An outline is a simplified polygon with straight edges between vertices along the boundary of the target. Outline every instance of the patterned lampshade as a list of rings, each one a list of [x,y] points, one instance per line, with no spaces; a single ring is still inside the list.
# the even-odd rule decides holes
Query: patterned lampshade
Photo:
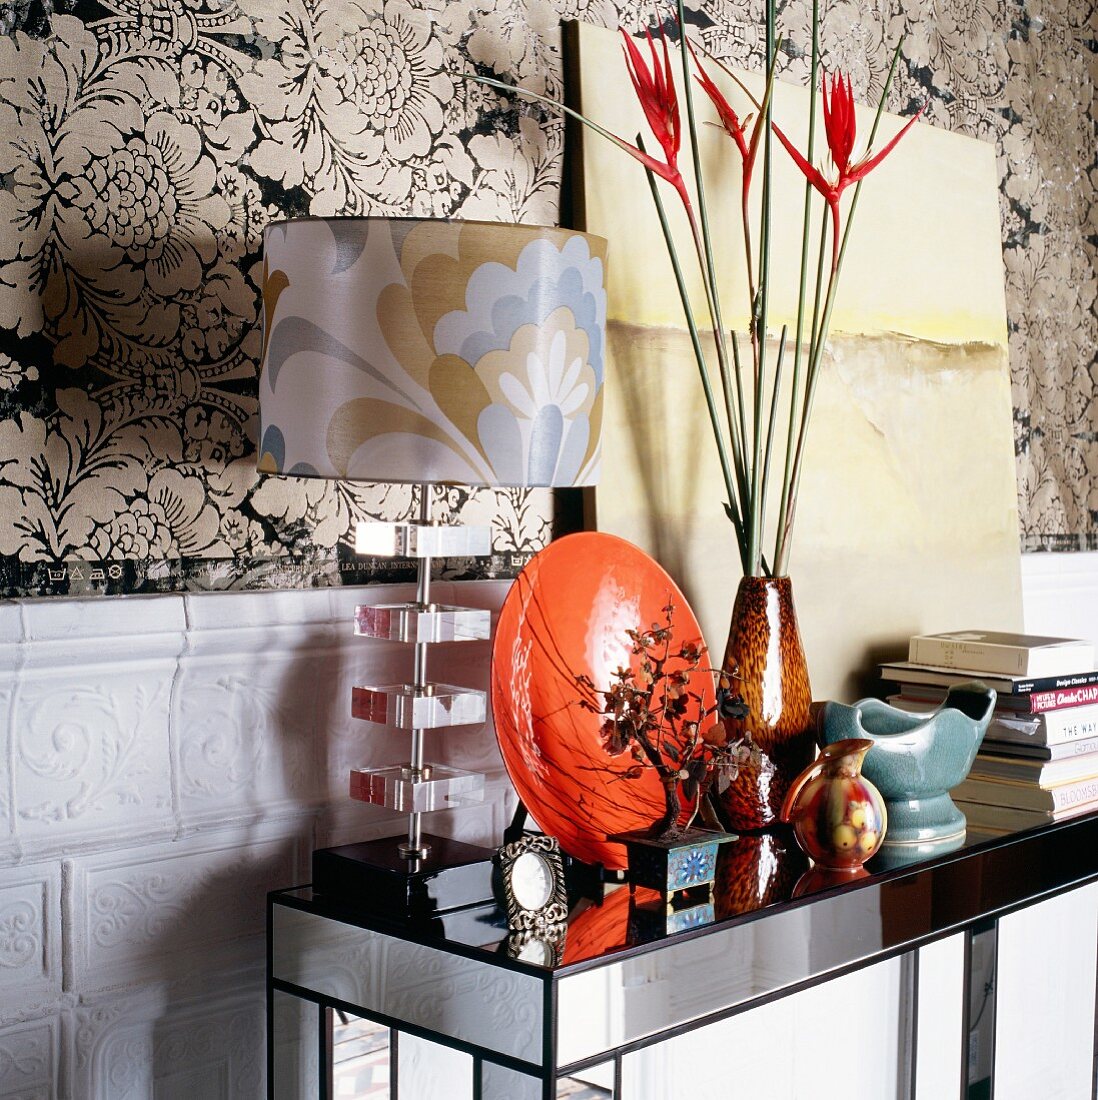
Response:
[[[605,240],[565,229],[510,224],[401,218],[345,217],[290,220],[269,224],[265,237],[263,360],[260,384],[260,471],[308,477],[499,486],[582,486],[597,481],[600,456],[606,321]]]

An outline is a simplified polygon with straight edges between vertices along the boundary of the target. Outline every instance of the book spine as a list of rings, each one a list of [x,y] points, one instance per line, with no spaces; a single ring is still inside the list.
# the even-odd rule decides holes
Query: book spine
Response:
[[[884,663],[880,666],[882,678],[902,684],[934,684],[946,686],[968,680],[983,680],[1000,694],[1014,697],[1031,695],[1035,692],[1056,692],[1091,686],[1098,686],[1098,671],[1061,676],[1019,679],[1005,679],[990,674],[984,675],[973,670],[953,669],[940,666],[925,667],[920,669],[912,668],[910,663]]]
[[[1043,760],[1061,760],[1093,753],[1098,754],[1098,736],[1051,746],[1043,746],[995,738],[990,729],[982,744],[980,751],[1038,761]]]
[[[1052,798],[1052,805],[1054,810],[1058,811],[1098,799],[1098,779],[1091,779],[1075,783],[1070,783],[1057,787],[1049,789],[1048,793]]]
[[[1053,676],[1022,680],[1014,680],[1013,685],[1013,694],[1031,694],[1035,692],[1057,691],[1089,686],[1098,685],[1098,671],[1082,673],[1059,677]]]
[[[1087,707],[1084,714],[1069,710],[1057,712],[1050,712],[1032,716],[1005,712],[995,712],[986,734],[992,739],[1031,745],[1054,746],[1069,742],[1098,737],[1098,710]]]
[[[1091,738],[1098,736],[1098,707],[1087,707],[1084,709],[1072,709],[1047,712],[1040,715],[1039,722],[1044,732],[1046,743],[1051,745]]]
[[[1064,783],[1050,788],[1044,788],[1014,779],[975,777],[964,780],[955,790],[958,800],[1031,810],[1058,811],[1098,799],[1098,777]]]
[[[1027,697],[1030,713],[1043,713],[1093,704],[1098,704],[1098,684],[1081,687],[1050,691],[1036,691]]]
[[[1028,670],[1028,650],[1017,647],[932,637],[915,636],[910,639],[909,660],[914,663],[934,665],[942,667],[981,671],[1010,676],[1024,676]]]

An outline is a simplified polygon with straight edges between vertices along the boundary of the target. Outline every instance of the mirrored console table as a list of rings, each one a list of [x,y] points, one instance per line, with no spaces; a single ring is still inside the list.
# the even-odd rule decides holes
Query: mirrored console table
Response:
[[[744,838],[724,845],[712,904],[669,913],[653,898],[618,887],[600,903],[575,905],[563,944],[509,939],[498,907],[477,906],[413,926],[389,923],[301,887],[272,893],[268,899],[268,1095],[276,1100],[334,1098],[331,1049],[334,1014],[361,1016],[388,1029],[391,1081],[385,1094],[397,1100],[555,1100],[561,1094],[621,1099],[784,1096],[778,1078],[791,1071],[780,1053],[811,1039],[817,1054],[855,1064],[875,1051],[893,1076],[847,1094],[922,1100],[1038,1095],[995,1085],[995,1068],[1021,1052],[995,1049],[996,1034],[1041,1034],[1040,1026],[1069,1045],[1078,1064],[1063,1096],[1081,1100],[1094,1096],[1094,983],[1098,886],[1098,813],[994,839],[971,834],[965,848],[901,866],[873,868],[864,878],[835,882],[816,876],[784,833]],[[1063,1021],[996,1022],[1005,992],[996,975],[1001,927],[1018,940],[1023,961],[1039,948],[1051,966],[1059,942],[1061,980],[1074,989],[1069,1036]],[[1064,949],[1067,925],[1033,930],[1015,915],[1052,912],[1046,903],[1067,895],[1088,901],[1078,948]],[[843,995],[801,1028],[775,1013],[781,1006],[834,991]],[[753,1042],[740,1023],[764,1018],[773,1051],[751,1070]],[[852,983],[879,974],[894,1010],[882,1015]],[[773,1088],[736,1090],[732,1083],[749,1071],[768,1074]],[[722,1066],[730,1085],[726,1091],[704,1092]],[[1081,1022],[1077,1006],[1089,996],[1089,1015]],[[589,1082],[578,1093],[564,1081]],[[1011,996],[1029,979],[1013,980]]]

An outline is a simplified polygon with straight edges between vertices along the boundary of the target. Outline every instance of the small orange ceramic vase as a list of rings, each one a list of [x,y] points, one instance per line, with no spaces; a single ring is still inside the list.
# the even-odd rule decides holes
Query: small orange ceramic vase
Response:
[[[791,786],[782,807],[781,820],[792,824],[798,843],[819,867],[842,871],[857,869],[878,850],[884,838],[887,822],[884,800],[876,788],[861,775],[862,760],[874,743],[867,739],[847,739],[826,746],[816,761],[801,773]]]

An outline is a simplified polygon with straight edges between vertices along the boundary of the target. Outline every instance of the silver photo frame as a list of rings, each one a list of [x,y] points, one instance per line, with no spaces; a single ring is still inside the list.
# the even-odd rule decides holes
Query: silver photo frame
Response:
[[[498,851],[509,931],[542,931],[563,925],[568,916],[567,893],[561,852],[557,838],[543,835],[531,835],[504,845]]]

